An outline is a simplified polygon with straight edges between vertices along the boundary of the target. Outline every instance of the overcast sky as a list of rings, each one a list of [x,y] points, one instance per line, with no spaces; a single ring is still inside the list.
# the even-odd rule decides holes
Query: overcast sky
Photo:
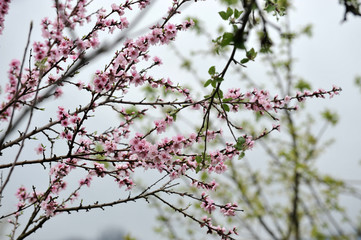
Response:
[[[361,74],[361,49],[360,45],[361,33],[361,18],[355,18],[349,15],[349,21],[341,24],[343,17],[343,8],[338,4],[338,0],[300,0],[295,2],[295,8],[291,15],[291,23],[296,28],[309,23],[313,24],[314,34],[312,38],[299,40],[295,45],[294,54],[298,60],[295,69],[297,73],[313,83],[313,87],[318,88],[331,89],[333,84],[343,88],[341,95],[329,100],[320,100],[312,101],[312,107],[306,111],[316,114],[326,106],[337,111],[340,116],[340,123],[334,128],[329,130],[326,137],[335,138],[335,144],[320,158],[319,167],[324,171],[349,180],[356,180],[360,174],[360,168],[359,164],[361,153],[360,141],[361,131],[361,115],[360,111],[361,93],[354,85],[354,77]],[[89,213],[74,214],[70,217],[66,214],[59,215],[49,222],[29,239],[44,240],[48,239],[57,240],[72,236],[80,236],[89,239],[94,239],[103,229],[120,227],[125,232],[131,232],[140,239],[157,239],[152,230],[153,212],[148,205],[143,202],[114,207],[109,211],[93,211]],[[10,6],[10,13],[6,16],[5,29],[0,37],[0,78],[1,87],[4,88],[7,78],[8,63],[15,58],[20,59],[23,53],[30,21],[34,20],[33,40],[39,39],[40,33],[39,21],[53,11],[48,0],[27,1],[23,0],[13,0]],[[206,22],[209,29],[219,20],[217,12],[221,10],[214,0],[209,0],[204,2],[200,2],[184,10],[184,15],[195,15]],[[167,8],[159,2],[147,16],[146,22],[151,22]],[[20,184],[25,170],[19,170],[8,188],[14,189]],[[179,37],[182,44],[195,46],[201,43],[185,34]],[[178,66],[170,63],[168,76],[180,79],[183,75],[178,70]],[[89,190],[89,194],[93,196],[104,194],[110,194],[101,184],[106,184],[102,183],[96,188]],[[266,77],[258,74],[260,69],[256,67],[249,67],[248,72],[257,78]],[[159,56],[165,59],[172,59],[171,52],[160,49]],[[201,62],[199,68],[204,68],[205,74],[210,65],[216,65],[211,62]],[[0,209],[0,214],[4,213]]]

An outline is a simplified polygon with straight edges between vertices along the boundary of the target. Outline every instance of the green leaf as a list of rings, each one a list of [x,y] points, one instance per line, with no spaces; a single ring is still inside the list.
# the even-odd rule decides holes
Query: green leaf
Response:
[[[231,45],[229,44],[233,41],[234,37],[234,34],[229,32],[225,32],[222,37],[222,39],[220,43],[221,46],[223,47],[229,45]]]
[[[244,64],[248,62],[250,60],[248,58],[244,58],[241,60],[241,64]]]
[[[37,61],[35,64],[36,68],[37,66],[42,72],[45,68],[45,64],[46,66],[47,60],[48,58],[47,57],[43,58],[41,61]]]
[[[198,154],[195,158],[196,161],[199,165],[202,161],[202,157],[199,155]]]
[[[227,112],[231,111],[230,110],[229,106],[226,104],[222,104],[223,109]]]
[[[223,91],[219,89],[217,93],[217,94],[219,98],[223,99]]]
[[[227,20],[228,18],[226,12],[222,11],[220,11],[219,14],[223,20]]]
[[[225,79],[218,77],[214,79],[215,81],[219,83],[220,82],[221,82]]]
[[[40,61],[41,64],[44,65],[47,61],[48,58],[46,57],[44,58]]]
[[[173,112],[175,113],[171,113],[170,115],[173,119],[174,123],[177,119],[177,112]]]
[[[235,5],[239,3],[239,0],[222,0],[220,1],[228,5]]]
[[[257,53],[254,49],[253,47],[251,50],[247,51],[246,55],[249,60],[254,60],[256,58],[257,54]]]
[[[223,99],[223,102],[229,102],[233,100],[233,98],[227,98]]]
[[[239,156],[238,159],[240,160],[245,157],[245,153],[246,152],[242,151]]]
[[[264,9],[265,11],[269,13],[275,11],[276,10],[276,6],[273,4],[269,4],[271,5],[267,5]]]
[[[210,75],[214,75],[215,73],[215,66],[211,66],[208,71],[208,72]]]
[[[246,143],[246,139],[243,137],[239,137],[237,140],[237,142],[235,146],[234,146],[237,150],[242,151],[246,150],[245,149],[245,148],[244,144]]]
[[[231,17],[233,13],[233,11],[229,6],[227,9],[226,15],[227,13],[227,18]]]
[[[206,87],[212,83],[212,79],[210,79],[206,81],[204,85],[204,87]]]
[[[237,19],[240,17],[243,12],[244,11],[238,11],[236,8],[234,11],[234,17]]]

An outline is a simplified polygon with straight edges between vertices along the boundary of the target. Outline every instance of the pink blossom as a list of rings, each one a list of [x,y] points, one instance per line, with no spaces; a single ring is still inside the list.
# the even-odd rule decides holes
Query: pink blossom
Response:
[[[66,189],[67,185],[68,184],[64,181],[60,179],[57,179],[52,181],[52,185],[50,189],[51,189],[51,193],[58,195],[61,191]]]
[[[58,164],[51,168],[49,174],[53,176],[55,179],[59,179],[64,177],[69,174],[70,170],[70,166],[64,163],[58,163]]]
[[[123,29],[128,28],[129,24],[128,20],[126,20],[128,19],[124,17],[120,19],[120,23],[118,24],[118,28],[121,29]]]
[[[93,48],[97,48],[98,47],[100,43],[98,37],[96,36],[92,36],[89,41],[90,42],[90,46]]]
[[[104,147],[108,154],[109,154],[115,151],[116,149],[116,144],[112,141],[107,141],[106,140],[105,145]]]
[[[51,197],[47,200],[42,201],[41,206],[44,211],[45,211],[46,215],[46,216],[50,217],[55,215],[55,211],[58,206],[58,205],[52,197]]]
[[[163,132],[165,132],[166,128],[166,122],[163,120],[158,120],[154,121],[158,135],[159,134]]]
[[[41,198],[43,195],[43,193],[41,192],[33,192],[35,191],[31,192],[30,196],[29,197],[29,202],[32,203],[39,202]]]
[[[16,197],[20,200],[18,201],[25,201],[27,199],[28,195],[26,191],[26,188],[22,186],[21,188],[20,186],[17,190],[16,195],[15,193]]]
[[[106,173],[106,167],[105,169],[104,164],[99,163],[95,162],[94,165],[94,169],[89,171],[89,172],[91,175],[95,175],[99,177],[104,177]]]
[[[69,122],[67,118],[65,120],[64,118],[61,122],[61,124],[63,127],[67,127],[69,124]]]
[[[62,89],[58,87],[58,89],[57,87],[54,93],[55,98],[59,98],[63,93]]]
[[[23,202],[18,202],[16,206],[17,207],[17,211],[19,211],[25,207],[25,203]]]
[[[45,147],[41,144],[39,144],[35,149],[35,150],[38,155],[42,154],[45,150]]]
[[[129,51],[129,57],[133,60],[137,59],[139,55],[139,50],[135,48],[133,48],[133,49]]]
[[[78,114],[74,114],[74,115],[70,117],[70,123],[74,125],[76,125],[80,120],[80,118],[76,115]]]
[[[162,61],[159,57],[155,56],[156,57],[153,57],[154,64],[159,65],[163,64],[162,63]]]
[[[85,179],[81,179],[79,182],[80,186],[87,185],[89,188],[90,186],[90,184],[92,180],[92,176],[90,175],[88,175]]]
[[[209,198],[211,197],[205,196],[205,194],[203,191],[202,195],[202,199],[201,208],[202,208],[206,211],[211,214],[216,208],[216,207],[213,200],[211,199]]]
[[[115,180],[118,184],[120,188],[124,186],[128,187],[126,189],[126,190],[130,190],[134,185],[134,183],[132,179],[128,177],[126,177],[122,179],[115,179]]]
[[[236,203],[230,204],[232,203],[228,203],[220,209],[222,213],[226,216],[235,216],[235,211],[238,206]]]
[[[2,2],[1,0],[0,9],[0,35],[1,35],[4,28],[4,25],[5,15],[8,13],[10,0],[3,0]]]
[[[65,137],[68,141],[72,140],[73,136],[71,132],[69,131],[68,131],[65,136]]]

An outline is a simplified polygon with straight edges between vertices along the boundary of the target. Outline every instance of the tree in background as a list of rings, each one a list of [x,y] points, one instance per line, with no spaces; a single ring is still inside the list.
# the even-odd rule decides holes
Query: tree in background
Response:
[[[242,155],[227,162],[228,170],[220,176],[203,172],[201,178],[205,182],[216,178],[217,190],[209,194],[216,203],[237,202],[244,213],[235,213],[235,217],[225,219],[218,215],[217,223],[236,226],[241,239],[358,239],[361,235],[361,222],[348,214],[354,210],[340,204],[340,196],[351,196],[358,202],[361,198],[361,190],[347,182],[324,173],[317,167],[316,162],[323,151],[333,140],[322,140],[329,127],[338,124],[338,114],[326,108],[319,116],[307,113],[305,99],[299,97],[301,112],[280,110],[276,118],[282,127],[281,133],[268,135],[256,142],[263,148],[263,159],[255,159]],[[298,30],[291,29],[288,15],[293,1],[285,1],[265,1],[261,12],[256,5],[247,30],[248,35],[256,31],[260,45],[259,50],[252,48],[246,48],[246,57],[240,60],[241,65],[248,66],[253,61],[261,58],[270,71],[267,83],[252,79],[243,68],[232,68],[233,79],[238,82],[238,88],[226,93],[230,96],[247,87],[258,89],[263,84],[285,96],[299,96],[308,93],[312,88],[311,83],[296,75],[294,71],[295,57],[292,50],[294,42],[300,37],[312,35],[312,24]],[[179,231],[178,224],[185,219],[174,216],[159,205],[154,205],[159,211],[157,232],[169,239],[201,239],[198,229],[191,225]],[[204,26],[204,22],[200,18],[196,25],[197,33],[212,40],[212,51],[194,51],[193,55],[206,55],[221,58],[229,53],[230,49],[224,48],[223,43],[229,33],[224,33],[225,25],[219,27],[220,37],[214,40]],[[255,113],[254,117],[240,123],[244,131],[254,135],[276,119],[271,115]],[[231,25],[235,24],[234,14],[244,7],[243,1],[222,1],[226,6],[226,11],[219,12],[220,17]],[[174,50],[183,62],[182,66],[188,70],[200,81],[199,73],[190,59],[173,45]],[[359,17],[359,4],[355,1],[342,1],[341,3],[345,8],[344,22],[349,12]],[[194,204],[193,213],[200,216],[208,213],[198,204]],[[254,164],[256,160],[268,165],[261,167]],[[196,193],[196,187],[190,187],[186,191]],[[224,139],[219,139],[218,144],[223,144]],[[273,14],[273,20],[266,12]],[[272,22],[277,18],[277,26]],[[189,234],[184,237],[184,230]],[[274,84],[270,85],[270,78]],[[360,82],[357,77],[356,83]]]
[[[31,24],[23,58],[12,60],[9,65],[8,78],[0,110],[1,127],[0,146],[2,174],[0,188],[2,209],[11,205],[6,198],[15,193],[18,201],[11,211],[1,213],[0,220],[7,220],[12,226],[9,239],[24,239],[40,229],[48,221],[59,214],[102,209],[140,200],[153,200],[195,223],[207,233],[216,235],[222,239],[237,239],[237,230],[233,226],[225,227],[218,225],[219,214],[228,219],[242,211],[238,204],[248,203],[245,199],[233,202],[215,201],[210,197],[216,188],[223,190],[216,181],[209,181],[203,177],[211,173],[229,176],[238,184],[238,176],[234,175],[233,161],[244,158],[246,152],[258,142],[280,128],[283,112],[288,116],[299,108],[297,104],[308,98],[332,97],[342,90],[334,85],[327,90],[305,91],[293,94],[289,91],[282,91],[277,96],[260,88],[254,88],[244,91],[231,83],[227,74],[232,66],[243,70],[248,62],[255,61],[258,54],[257,48],[250,46],[249,36],[259,27],[260,53],[270,53],[273,44],[269,34],[269,28],[280,29],[265,18],[269,14],[282,18],[287,10],[276,2],[243,1],[241,8],[230,8],[220,13],[220,17],[231,24],[232,29],[214,40],[216,52],[227,57],[217,59],[217,63],[223,61],[222,67],[212,66],[208,68],[209,79],[204,84],[206,95],[199,95],[199,90],[185,88],[181,78],[177,84],[162,74],[159,78],[154,69],[162,64],[162,60],[154,54],[155,46],[168,45],[183,31],[195,25],[191,19],[179,22],[175,19],[184,3],[197,4],[187,0],[172,1],[168,11],[156,24],[145,27],[139,36],[133,31],[152,4],[150,0],[133,0],[114,4],[90,12],[91,0],[64,1],[54,0],[55,18],[45,17],[41,22],[42,38],[30,43],[32,30],[35,26]],[[105,199],[100,196],[91,198],[84,194],[84,189],[103,179],[114,180],[114,189],[107,184],[107,188],[116,193],[113,199]],[[272,119],[264,129],[249,129],[249,123],[239,121],[241,112],[247,112]],[[16,189],[9,189],[15,171],[20,167],[29,169],[29,176],[23,176],[24,184]],[[143,186],[136,187],[135,177],[139,169],[156,176],[155,180]],[[300,224],[293,221],[299,213],[297,204],[290,216],[291,225],[286,235],[298,237]],[[306,168],[293,163],[294,156],[285,149],[284,158],[293,157],[289,163],[300,182]],[[5,16],[9,8],[9,1],[1,1],[0,32],[6,27]],[[200,217],[192,212],[190,205],[197,203],[209,215]],[[182,190],[177,186],[184,181],[194,186],[197,191]],[[196,128],[187,129],[181,119],[190,117]],[[109,57],[103,68],[100,64],[100,55]],[[41,185],[32,182],[39,175],[43,175]],[[133,12],[140,12],[132,21],[127,16]],[[295,187],[294,198],[298,205],[298,194]],[[257,212],[258,219],[262,218],[263,213]],[[119,118],[113,122],[109,120],[114,116]],[[300,135],[294,131],[295,139]],[[73,99],[67,102],[65,96]],[[285,39],[293,39],[286,34]]]

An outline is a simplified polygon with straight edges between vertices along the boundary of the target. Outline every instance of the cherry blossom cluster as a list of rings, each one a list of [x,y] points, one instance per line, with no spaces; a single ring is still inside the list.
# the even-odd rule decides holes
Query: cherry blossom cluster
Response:
[[[177,32],[181,30],[185,30],[195,24],[191,21],[186,21],[182,24],[176,25],[169,23],[162,27],[158,26],[154,26],[152,30],[148,35],[140,37],[134,41],[131,39],[127,40],[123,48],[116,53],[110,67],[107,72],[99,71],[96,72],[96,76],[94,82],[94,88],[96,92],[109,91],[116,81],[122,80],[117,86],[119,89],[129,85],[134,85],[136,87],[141,86],[147,82],[154,88],[167,84],[167,88],[171,89],[174,88],[170,80],[165,81],[164,79],[156,80],[150,76],[147,76],[145,72],[139,72],[135,65],[142,58],[147,60],[151,57],[147,53],[150,47],[159,44],[161,45],[166,44],[175,39]],[[159,65],[163,62],[157,56],[153,57],[153,62],[152,66]]]
[[[1,0],[0,3],[0,35],[1,35],[4,28],[4,24],[5,16],[8,12],[9,8],[9,3],[12,1],[8,0]]]
[[[60,205],[56,202],[54,197],[49,196],[45,198],[43,197],[47,194],[46,193],[40,192],[38,192],[34,190],[32,192],[28,192],[25,187],[21,187],[17,190],[16,194],[16,198],[17,197],[19,201],[17,204],[18,212],[17,210],[16,215],[19,216],[26,207],[26,206],[31,205],[39,206],[43,209],[46,214],[46,216],[54,216],[54,212],[59,206]]]
[[[207,212],[210,214],[216,209],[216,207],[213,200],[208,196],[207,196],[205,192],[203,192],[202,195],[202,199],[201,208],[202,208]]]
[[[294,98],[298,100],[299,102],[306,101],[304,100],[308,97],[325,98],[328,94],[329,98],[335,97],[333,96],[340,94],[338,93],[342,90],[340,87],[334,86],[333,85],[332,90],[327,91],[323,89],[319,89],[314,91],[305,90],[302,92],[297,92],[296,96],[292,98]],[[291,97],[287,97],[288,99],[292,99]]]
[[[218,185],[218,183],[214,180],[213,180],[209,183],[198,181],[194,179],[192,179],[192,181],[191,185],[197,187],[195,188],[199,188],[209,190],[215,191]]]
[[[192,157],[184,161],[177,160],[173,161],[173,156],[180,154],[183,148],[189,147],[195,143],[196,138],[195,134],[192,134],[187,138],[179,134],[174,136],[170,139],[166,137],[156,144],[152,144],[145,139],[142,134],[137,134],[134,138],[130,140],[130,157],[137,160],[141,161],[142,165],[147,168],[157,168],[160,172],[165,171],[171,171],[171,177],[174,178],[184,174],[189,168],[195,168],[196,164]]]
[[[237,210],[238,206],[236,203],[230,204],[232,203],[227,203],[225,206],[221,207],[221,212],[226,216],[235,216],[235,211]]]
[[[18,99],[24,100],[33,96],[37,85],[47,74],[47,79],[45,88],[59,82],[62,76],[55,76],[50,72],[54,70],[58,74],[62,72],[69,61],[75,62],[79,60],[85,52],[98,47],[100,42],[97,34],[106,30],[113,32],[115,27],[120,30],[128,27],[129,23],[125,17],[121,17],[119,21],[110,18],[116,13],[120,18],[124,13],[125,9],[132,9],[131,5],[138,4],[141,9],[150,3],[146,0],[134,1],[128,1],[121,5],[113,5],[111,12],[107,13],[103,8],[96,12],[97,22],[93,29],[83,37],[72,39],[64,34],[67,28],[73,29],[86,23],[91,21],[92,14],[86,15],[86,7],[90,1],[83,0],[77,2],[74,7],[69,0],[66,5],[60,2],[55,6],[58,10],[58,16],[53,21],[48,18],[44,18],[41,23],[42,27],[42,35],[45,41],[37,41],[33,43],[32,47],[35,63],[35,67],[30,69],[26,67],[26,73],[19,77],[20,68],[18,60],[14,60],[10,65],[9,76],[10,81],[6,88],[8,102],[3,102],[0,109],[0,119],[3,121],[7,120],[10,113],[10,104]],[[137,62],[137,58],[142,54],[147,57],[144,53],[148,48],[148,40],[144,37],[134,43],[129,39],[129,46],[125,46],[114,66],[119,67],[128,67],[128,62]],[[167,43],[175,37],[177,31],[186,29],[193,24],[187,21],[178,26],[170,24],[162,28],[156,27],[150,35],[149,44],[153,45],[159,42],[163,43]],[[97,90],[101,87],[109,88],[113,82],[111,80],[117,77],[128,77],[128,80],[137,81],[141,78],[134,78],[119,71],[106,74],[107,80],[103,78],[106,75],[98,71],[95,86]],[[57,88],[54,94],[57,97],[61,96],[62,92],[61,88]],[[7,6],[7,2],[2,1],[3,6]],[[18,79],[22,80],[18,87]],[[158,60],[156,64],[161,63]],[[79,84],[80,89],[83,86]]]
[[[238,234],[235,227],[232,229],[226,229],[226,228],[219,225],[215,226],[212,223],[212,219],[206,216],[205,215],[202,219],[203,223],[201,226],[202,227],[207,227],[208,231],[206,232],[212,234],[213,232],[217,232],[218,235],[220,235],[222,240],[226,240],[235,239],[230,236],[234,235],[238,235]]]
[[[171,116],[167,116],[164,120],[162,119],[154,121],[156,128],[158,134],[159,134],[166,131],[166,127],[171,125],[173,122],[173,118]]]
[[[227,203],[226,205],[222,205],[216,204],[204,191],[201,195],[201,201],[202,201],[201,205],[200,205],[202,209],[210,214],[218,207],[222,213],[226,216],[235,216],[235,212],[237,211],[241,211],[238,208],[238,204],[234,203]]]
[[[242,93],[239,88],[235,88],[229,89],[225,95],[226,103],[231,105],[231,111],[237,112],[241,104],[245,106],[246,109],[260,112],[261,113],[268,112],[272,110],[277,112],[277,109],[297,109],[297,106],[291,107],[287,107],[291,100],[295,99],[300,102],[304,100],[309,97],[324,98],[328,95],[331,99],[335,95],[339,94],[342,89],[334,85],[331,90],[327,91],[322,89],[319,89],[313,92],[306,90],[303,92],[297,92],[295,96],[286,96],[280,99],[278,95],[275,95],[273,98],[268,91],[264,90],[253,89],[253,91],[249,91]]]

